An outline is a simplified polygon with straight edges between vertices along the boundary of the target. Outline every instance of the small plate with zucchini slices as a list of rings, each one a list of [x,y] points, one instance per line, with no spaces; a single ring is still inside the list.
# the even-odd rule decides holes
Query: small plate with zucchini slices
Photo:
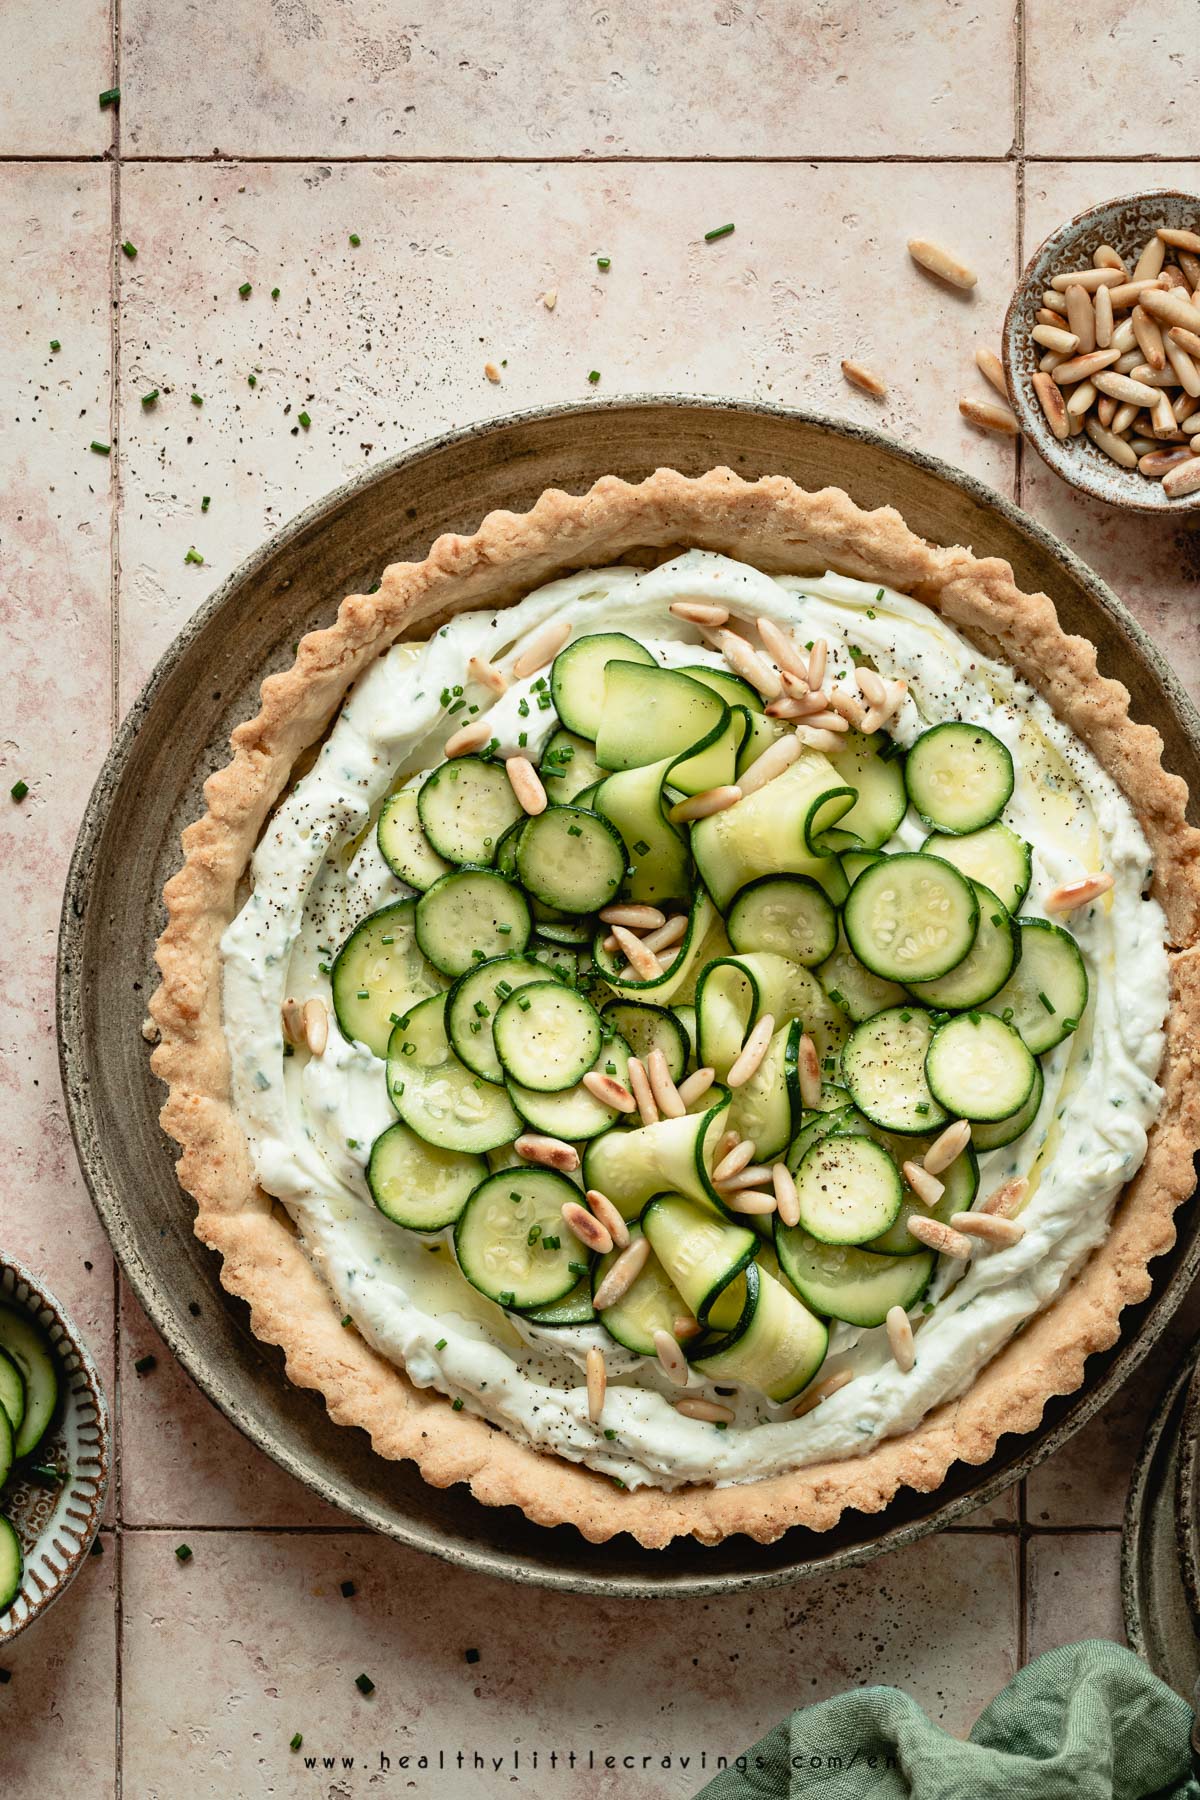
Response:
[[[107,1488],[110,1456],[108,1410],[100,1380],[87,1348],[60,1304],[21,1264],[0,1259],[0,1643],[14,1637],[49,1607],[85,1563],[100,1525]]]

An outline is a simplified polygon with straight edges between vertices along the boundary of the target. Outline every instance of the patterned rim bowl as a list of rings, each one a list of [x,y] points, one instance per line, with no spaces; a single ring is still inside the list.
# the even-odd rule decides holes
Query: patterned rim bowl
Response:
[[[1085,210],[1050,234],[1033,254],[1017,286],[1005,318],[1002,348],[1004,369],[1012,404],[1025,438],[1054,472],[1082,493],[1111,506],[1172,519],[1200,509],[1200,491],[1171,500],[1158,481],[1119,466],[1082,434],[1061,442],[1053,436],[1031,382],[1043,352],[1031,337],[1042,294],[1055,275],[1091,266],[1095,250],[1107,243],[1132,267],[1146,242],[1160,226],[1200,231],[1200,196],[1173,189],[1156,189],[1111,200]]]
[[[24,1574],[19,1592],[12,1605],[0,1613],[0,1646],[9,1642],[46,1611],[67,1588],[87,1558],[101,1522],[108,1485],[110,1462],[109,1412],[100,1379],[88,1349],[62,1305],[23,1265],[9,1258],[0,1258],[0,1303],[28,1316],[47,1338],[58,1367],[60,1391],[55,1416],[32,1457],[37,1466],[65,1471],[59,1482],[18,1465],[3,1490],[0,1507],[16,1528],[24,1554]]]

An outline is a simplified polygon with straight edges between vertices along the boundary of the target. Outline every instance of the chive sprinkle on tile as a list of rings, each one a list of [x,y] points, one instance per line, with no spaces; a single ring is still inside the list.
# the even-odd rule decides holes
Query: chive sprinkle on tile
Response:
[[[202,396],[197,393],[193,392],[190,397],[191,403],[195,406],[202,407],[204,403]]]
[[[355,1685],[364,1696],[371,1694],[375,1689],[375,1685],[369,1676],[364,1673],[360,1673],[355,1679]]]
[[[109,456],[111,453],[111,445],[93,439],[90,444],[91,451],[102,456]]]
[[[211,502],[211,496],[202,496],[201,503],[201,512],[208,512]]]
[[[601,256],[596,259],[597,268],[602,271],[607,271],[611,266],[611,259],[606,256]]]
[[[599,370],[593,370],[589,372],[587,379],[590,384],[595,385],[599,383],[601,376]]]
[[[151,406],[158,400],[160,390],[156,388],[141,396],[141,404],[145,409]]]
[[[189,1545],[182,1543],[175,1547],[174,1555],[180,1563],[185,1563],[191,1560],[193,1553]]]
[[[18,779],[13,785],[9,791],[14,802],[19,803],[25,799],[29,792],[28,783],[23,779]]]
[[[280,296],[281,291],[279,287],[274,287],[271,291],[271,296],[272,300],[277,300]]]
[[[198,552],[194,546],[188,548],[184,558],[185,565],[202,565],[204,561],[202,553]]]
[[[125,240],[122,244],[121,248],[125,256],[131,260],[136,259],[138,252],[137,247],[129,240]]]
[[[148,1373],[157,1366],[157,1357],[152,1354],[146,1354],[136,1359],[134,1365],[135,1372],[140,1375]]]
[[[56,339],[51,339],[49,345],[51,352],[58,352],[61,348],[60,340]]]
[[[352,247],[359,247],[362,241],[360,235],[352,232],[349,236],[349,242]]]
[[[248,297],[252,291],[252,285],[249,281],[245,281],[239,286],[238,291],[239,295],[243,297]]]
[[[294,1752],[298,1751],[301,1747],[303,1742],[303,1737],[300,1732],[296,1732],[291,1739],[289,1745],[290,1750]]]
[[[119,87],[114,87],[107,90],[101,91],[98,96],[99,105],[102,109],[119,105],[121,91]]]
[[[257,377],[255,373],[251,372],[248,376],[248,384],[251,388],[255,388],[257,384]]]
[[[707,231],[704,235],[704,242],[710,242],[716,241],[733,233],[735,229],[734,223],[729,223]]]
[[[301,411],[298,415],[298,422],[300,426],[307,430],[311,424],[311,419],[307,411]]]

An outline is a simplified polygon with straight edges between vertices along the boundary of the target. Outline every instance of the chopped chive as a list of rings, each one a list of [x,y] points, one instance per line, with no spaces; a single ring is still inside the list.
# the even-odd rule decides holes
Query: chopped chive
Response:
[[[435,1350],[439,1352],[445,1348],[448,1340],[443,1337],[436,1342],[435,1346]]]
[[[512,930],[511,924],[501,924],[496,927],[499,935],[510,935]]]
[[[650,846],[646,841],[640,839],[635,842],[633,847],[636,854],[643,856],[649,853]]]
[[[568,827],[568,835],[577,837],[582,835],[582,828],[573,824]]]
[[[152,1354],[146,1354],[136,1359],[134,1365],[135,1372],[140,1375],[150,1372],[157,1366],[156,1356]]]
[[[356,1587],[353,1581],[347,1580],[340,1583],[340,1591],[343,1597],[348,1598],[354,1597],[356,1593]]]
[[[281,289],[277,286],[271,290],[271,299],[276,300],[280,297]]]
[[[13,801],[19,803],[25,799],[29,792],[29,785],[23,778],[19,778],[11,787],[10,792]]]
[[[111,452],[111,445],[93,439],[90,444],[91,451],[97,454],[105,456],[109,456]]]
[[[302,1733],[296,1732],[291,1739],[289,1745],[290,1750],[295,1752],[301,1748],[303,1741]]]
[[[24,1471],[46,1485],[60,1485],[66,1477],[68,1472],[53,1465],[40,1463],[27,1465]]]
[[[360,1673],[355,1679],[355,1685],[359,1692],[365,1696],[371,1694],[375,1689],[375,1685],[369,1676],[364,1673]]]
[[[202,496],[201,503],[201,512],[208,512],[211,502],[211,496]]]
[[[175,1547],[174,1554],[177,1560],[181,1563],[185,1563],[191,1560],[193,1553],[189,1545],[182,1543]]]
[[[340,1323],[343,1328],[346,1328],[352,1325],[353,1321],[351,1315],[346,1314],[341,1317]]]
[[[1057,1009],[1044,992],[1039,991],[1038,998],[1040,1002],[1048,1013],[1056,1015]]]
[[[121,247],[124,254],[128,259],[132,260],[136,258],[138,253],[137,248],[131,241],[125,240]]]
[[[204,560],[203,555],[197,551],[194,547],[190,547],[185,554],[184,560],[185,564],[203,565]]]
[[[543,1247],[548,1250],[558,1250],[561,1246],[561,1237],[549,1234],[543,1234],[542,1241]]]
[[[538,1223],[531,1226],[527,1235],[527,1244],[531,1246],[536,1243],[542,1232],[542,1228]]]
[[[929,1113],[930,1108],[928,1103],[916,1103],[914,1109],[917,1114],[924,1115]]]
[[[732,222],[707,231],[704,235],[704,242],[710,242],[716,241],[734,232],[735,226]]]
[[[611,265],[611,259],[605,255],[596,259],[598,269],[602,271],[607,271]]]
[[[598,384],[601,378],[599,370],[591,370],[588,375],[587,379],[590,384],[594,385]]]
[[[245,281],[239,286],[238,291],[239,295],[243,297],[249,296],[252,291],[252,285],[249,281]]]
[[[61,344],[59,339],[51,339],[49,348],[53,352],[58,352],[61,348]]]
[[[257,376],[252,372],[247,376],[248,384],[251,388],[255,388],[257,385]]]
[[[846,1003],[845,997],[839,989],[834,988],[829,990],[829,997],[836,1005],[845,1007]]]
[[[103,109],[118,105],[121,91],[119,87],[114,87],[100,92],[98,98],[99,106]]]
[[[190,397],[191,403],[195,406],[202,407],[204,403],[203,398],[200,394],[193,392]]]
[[[303,411],[298,414],[298,422],[300,426],[307,430],[311,424],[311,419],[307,411]]]
[[[144,408],[149,407],[155,403],[159,397],[159,389],[156,388],[141,396],[141,404]]]
[[[477,1648],[468,1648],[464,1653],[465,1661],[469,1664],[475,1664],[479,1662],[481,1654]]]
[[[457,1412],[463,1410],[464,1403],[460,1397],[456,1397],[452,1403],[452,1410]]]
[[[617,1433],[615,1429],[611,1428],[605,1428],[604,1433],[605,1440],[612,1441],[616,1439]]]
[[[349,236],[349,242],[352,247],[359,247],[361,243],[361,238],[359,234],[355,233],[351,233]]]

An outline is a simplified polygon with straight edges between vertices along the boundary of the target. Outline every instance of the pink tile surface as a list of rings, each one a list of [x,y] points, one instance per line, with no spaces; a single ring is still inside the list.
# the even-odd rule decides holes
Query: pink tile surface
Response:
[[[1016,1667],[1015,1545],[1008,1538],[981,1536],[967,1558],[952,1557],[934,1540],[817,1585],[720,1601],[612,1603],[520,1590],[448,1568],[371,1537],[204,1533],[189,1538],[194,1560],[178,1565],[173,1534],[138,1532],[126,1537],[123,1673],[126,1716],[139,1721],[126,1740],[126,1792],[224,1800],[232,1788],[249,1793],[302,1790],[288,1741],[300,1730],[304,1752],[356,1759],[329,1791],[346,1800],[412,1779],[398,1758],[465,1752],[468,1766],[420,1776],[415,1791],[457,1797],[509,1791],[519,1750],[526,1790],[576,1800],[601,1793],[632,1800],[684,1800],[706,1778],[699,1756],[734,1755],[794,1706],[861,1682],[901,1683],[949,1729],[961,1733]],[[529,1765],[553,1749],[584,1764],[538,1781]],[[587,1753],[634,1757],[634,1768],[587,1769]],[[377,1684],[367,1699],[353,1685],[359,1672]],[[186,1665],[187,1681],[163,1681],[162,1670]],[[350,1600],[339,1593],[346,1578],[358,1589]]]
[[[1026,0],[1026,143],[1029,153],[1040,156],[1097,155],[1185,156],[1194,152],[1197,141],[1197,105],[1200,100],[1200,41],[1193,0],[1159,0],[1151,10],[1129,10],[1118,0],[1097,0],[1068,18],[1053,0]],[[1163,185],[1151,169],[1141,186]]]
[[[1118,1532],[1069,1534],[1034,1534],[1028,1546],[1028,1622],[1027,1651],[1030,1658],[1058,1646],[1093,1637],[1125,1642],[1120,1599],[1120,1536]]]
[[[99,93],[114,86],[111,24],[105,0],[54,0],[51,6],[32,0],[7,0],[0,8],[0,64],[6,72],[4,101],[0,111],[0,155],[17,157],[98,155],[112,145],[115,127],[113,111],[99,108]]]
[[[121,628],[123,709],[164,645],[214,585],[269,533],[350,473],[446,427],[538,404],[587,398],[592,368],[604,394],[649,390],[758,396],[875,422],[1009,489],[1015,455],[1010,441],[976,433],[956,412],[959,392],[984,390],[970,359],[976,338],[995,340],[1014,273],[1015,190],[1009,167],[729,165],[606,168],[325,165],[142,165],[124,170],[122,226],[140,253],[121,267],[123,491]],[[977,297],[937,289],[910,261],[904,243],[916,231],[948,239],[981,271]],[[867,360],[892,380],[884,403],[847,387],[838,367],[843,355]],[[862,280],[863,260],[882,271],[893,312],[886,325]],[[734,236],[706,246],[704,228],[733,219]],[[488,359],[504,365],[498,386],[483,376]],[[161,399],[144,410],[138,396],[158,387]],[[560,297],[553,313],[539,299],[552,286]],[[203,567],[183,563],[191,545],[206,558]],[[819,275],[811,258],[814,237],[823,244]]]
[[[123,12],[126,150],[139,154],[446,156],[512,157],[922,155],[1004,155],[1013,141],[1014,15],[1009,1],[897,0],[828,12],[793,0],[769,0],[755,7],[719,3],[689,12],[684,53],[678,13],[625,0],[601,7],[577,0],[517,6],[510,0],[484,0],[467,15],[431,0],[415,0],[400,13],[379,0],[348,7],[320,3],[251,8],[226,0],[201,8],[164,9],[152,0],[126,0]],[[236,41],[239,52],[221,81],[196,83],[192,76],[219,43]],[[981,105],[975,72],[987,68],[989,104]]]
[[[72,1585],[37,1622],[0,1653],[0,1666],[10,1673],[10,1681],[0,1689],[0,1781],[6,1794],[36,1796],[41,1800],[107,1800],[116,1794],[116,1557],[112,1535],[104,1533],[104,1555],[88,1558]]]

